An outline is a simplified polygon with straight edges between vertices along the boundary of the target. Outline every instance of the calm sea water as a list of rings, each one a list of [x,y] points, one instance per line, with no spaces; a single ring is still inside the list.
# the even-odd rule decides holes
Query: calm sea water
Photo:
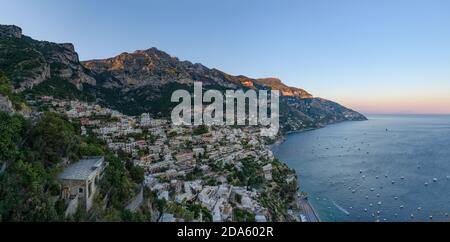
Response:
[[[329,126],[322,129],[289,135],[284,143],[274,146],[273,150],[277,158],[285,162],[298,173],[301,190],[309,193],[310,200],[323,221],[450,221],[450,150],[450,116],[408,116],[378,115],[368,117],[370,121],[360,122],[347,122]]]

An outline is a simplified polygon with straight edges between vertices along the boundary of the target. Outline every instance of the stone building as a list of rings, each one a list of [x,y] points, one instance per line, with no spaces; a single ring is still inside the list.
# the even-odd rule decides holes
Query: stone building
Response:
[[[62,198],[66,200],[68,204],[68,208],[65,215],[70,215],[75,213],[79,205],[84,206],[87,212],[91,209],[97,189],[98,189],[99,182],[103,174],[106,167],[106,163],[104,157],[91,157],[72,164],[64,169],[64,171],[58,176],[63,185],[62,194]]]

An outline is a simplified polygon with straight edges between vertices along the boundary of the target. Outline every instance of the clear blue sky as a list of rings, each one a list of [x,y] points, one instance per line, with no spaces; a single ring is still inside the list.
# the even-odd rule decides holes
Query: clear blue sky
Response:
[[[278,0],[269,1],[261,0],[145,0],[140,1],[90,0],[0,0],[0,24],[15,24],[23,28],[25,33],[33,38],[58,42],[74,42],[81,59],[104,58],[113,56],[123,52],[156,47],[182,59],[202,63],[209,67],[215,67],[231,74],[241,74],[253,77],[279,77],[287,84],[304,88],[316,95],[338,101],[363,112],[419,112],[450,113],[450,0],[307,0],[286,1]]]

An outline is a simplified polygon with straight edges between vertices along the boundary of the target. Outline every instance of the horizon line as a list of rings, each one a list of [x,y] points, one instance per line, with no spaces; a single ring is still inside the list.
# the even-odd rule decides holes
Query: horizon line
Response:
[[[360,112],[364,115],[399,115],[406,116],[410,115],[427,116],[450,116],[450,113],[413,113],[395,112]]]

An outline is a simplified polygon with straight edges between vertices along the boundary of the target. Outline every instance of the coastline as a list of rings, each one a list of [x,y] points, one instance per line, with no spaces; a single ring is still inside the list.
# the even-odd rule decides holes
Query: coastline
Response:
[[[275,156],[297,170],[298,178],[298,185],[302,191],[310,192],[310,204],[315,210],[316,215],[320,215],[322,222],[363,222],[386,221],[393,222],[448,221],[448,208],[445,202],[445,198],[439,196],[448,184],[450,166],[442,155],[431,165],[423,160],[429,155],[428,150],[432,150],[444,143],[446,139],[441,134],[448,132],[448,117],[425,116],[417,118],[393,115],[386,118],[372,116],[370,122],[360,123],[350,123],[324,130],[285,137],[285,141],[280,145],[274,146],[272,150]],[[407,143],[414,147],[425,147],[412,151],[407,155],[396,158],[390,158],[393,154],[405,152],[403,148],[395,145]],[[412,134],[416,135],[417,127],[421,127],[420,135],[411,139]],[[413,189],[422,196],[408,193]],[[436,212],[435,207],[444,208],[441,212]],[[308,152],[315,149],[321,152]]]
[[[319,215],[314,207],[308,199],[308,198],[303,195],[299,192],[298,194],[297,192],[296,202],[297,206],[302,210],[298,213],[298,217],[300,218],[301,222],[322,222]],[[275,143],[269,146],[271,151],[272,151],[274,146],[280,145],[286,141],[287,136],[294,134],[306,132],[316,130],[324,127],[320,127],[318,128],[311,128],[302,130],[294,131],[290,131],[278,137]],[[300,186],[298,184],[298,188],[301,190]],[[280,161],[284,163],[281,159]],[[306,219],[306,221],[302,220]]]
[[[302,222],[322,222],[320,218],[320,217],[312,204],[307,197],[304,196],[300,194],[298,194],[297,199],[297,205],[301,210],[298,215],[302,218]],[[303,221],[304,218],[307,221]]]
[[[303,211],[299,213],[300,217],[304,218],[308,221],[301,221],[304,222],[322,222],[320,218],[319,214],[312,204],[308,199],[308,198],[298,193],[297,200],[296,202],[299,208],[301,208]],[[280,145],[286,141],[287,137],[287,136],[300,133],[312,131],[320,129],[327,127],[331,125],[337,124],[350,121],[349,119],[348,121],[344,121],[332,123],[321,127],[311,128],[300,130],[287,132],[279,136],[273,144],[269,146],[269,150],[273,151],[273,147],[276,146]],[[365,120],[357,120],[360,121],[368,121],[367,117]],[[299,184],[298,187],[301,192],[301,188]],[[284,163],[281,159],[280,161]]]
[[[313,212],[315,217],[317,218],[318,222],[322,222],[322,221],[319,215],[314,207],[311,202],[310,203],[308,199],[308,204],[311,208]]]

